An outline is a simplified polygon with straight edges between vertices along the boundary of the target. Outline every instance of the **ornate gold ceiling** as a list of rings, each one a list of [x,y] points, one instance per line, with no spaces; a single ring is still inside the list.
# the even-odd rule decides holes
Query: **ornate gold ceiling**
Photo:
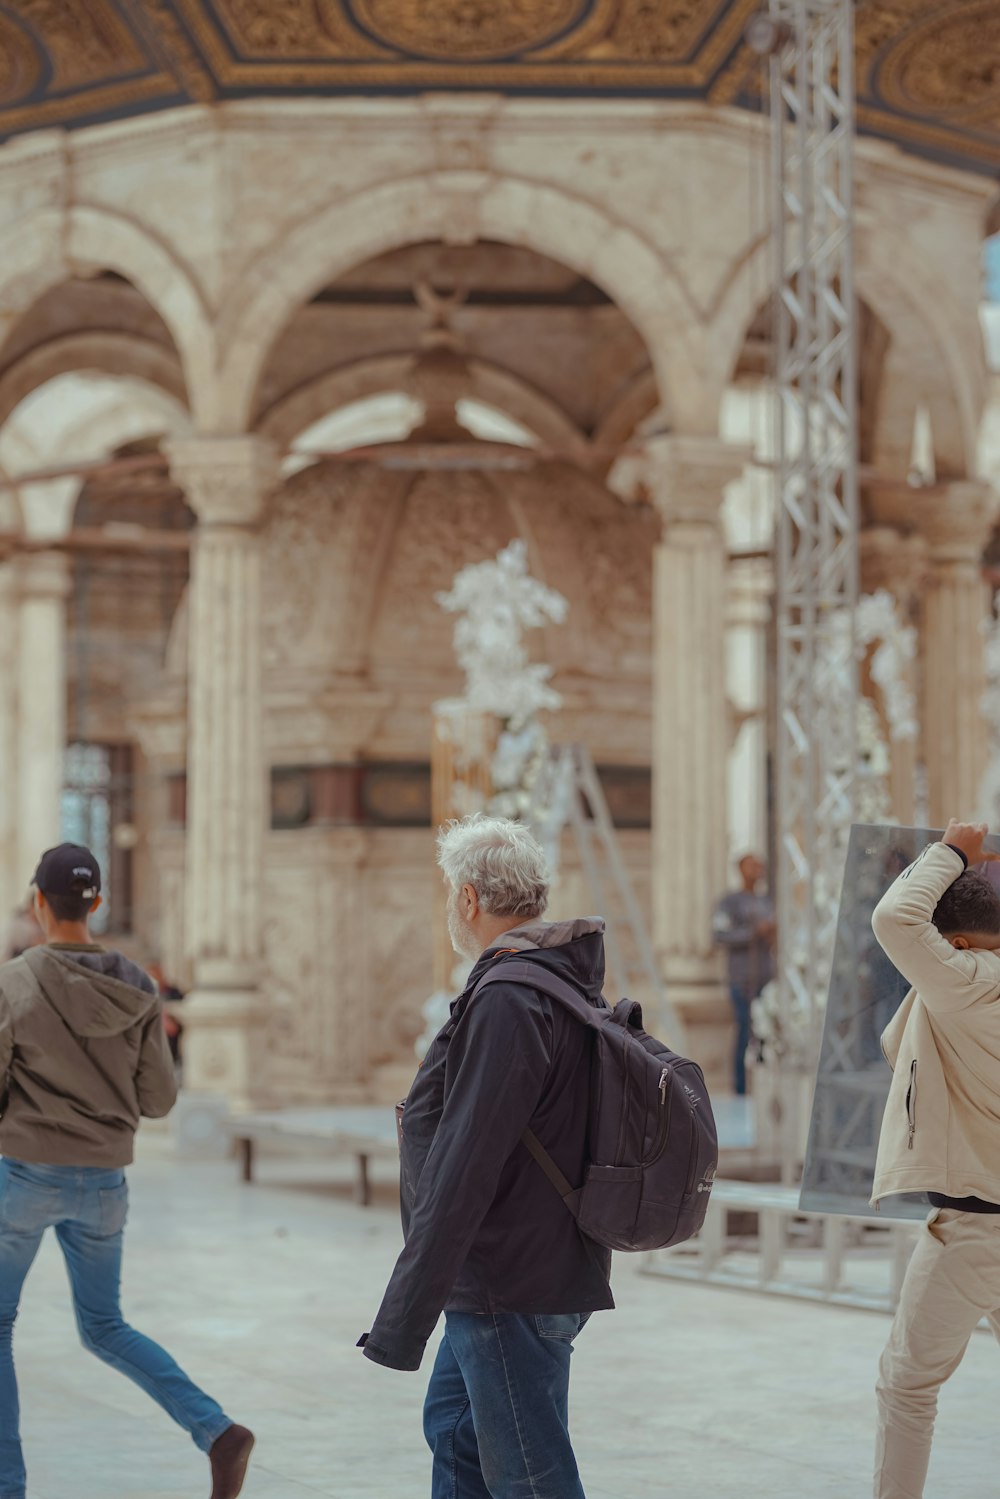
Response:
[[[76,126],[191,102],[260,95],[402,93],[433,89],[484,89],[547,95],[697,97],[720,103],[759,107],[760,65],[742,45],[744,25],[761,0],[0,0],[0,138],[46,125]],[[896,141],[907,150],[981,172],[1000,171],[1000,0],[864,0],[857,12],[858,119],[861,130]]]

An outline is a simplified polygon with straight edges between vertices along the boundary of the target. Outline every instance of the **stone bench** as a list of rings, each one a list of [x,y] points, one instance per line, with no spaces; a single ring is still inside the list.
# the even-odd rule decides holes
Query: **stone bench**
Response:
[[[713,1186],[705,1223],[696,1239],[676,1248],[656,1251],[644,1256],[643,1273],[686,1279],[779,1295],[885,1311],[895,1307],[919,1226],[915,1221],[867,1214],[836,1213],[800,1207],[799,1188],[722,1179]],[[853,1225],[855,1241],[863,1237],[857,1230],[863,1226],[866,1246],[879,1248],[886,1273],[881,1285],[849,1286],[844,1281],[845,1262],[852,1247],[850,1230]],[[729,1234],[729,1213],[755,1214],[758,1226],[755,1249],[747,1247],[745,1236]],[[811,1225],[819,1238],[818,1248],[803,1252],[791,1242],[791,1224]],[[789,1270],[794,1255],[798,1272],[814,1267],[818,1274],[804,1279]],[[749,1254],[755,1256],[755,1264],[733,1263]]]
[[[371,1200],[370,1162],[375,1158],[398,1161],[396,1124],[392,1105],[373,1107],[317,1107],[255,1112],[234,1116],[227,1121],[230,1138],[236,1145],[244,1183],[253,1181],[256,1147],[262,1144],[279,1146],[293,1153],[317,1153],[324,1156],[355,1156],[358,1169],[356,1195],[360,1205],[367,1206]]]

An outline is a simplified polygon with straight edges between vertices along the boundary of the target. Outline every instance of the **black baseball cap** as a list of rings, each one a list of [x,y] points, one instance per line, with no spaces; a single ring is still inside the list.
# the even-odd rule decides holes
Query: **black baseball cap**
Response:
[[[31,882],[44,894],[58,895],[78,895],[84,898],[94,898],[101,891],[101,874],[99,864],[91,851],[84,846],[70,843],[64,843],[44,852]]]

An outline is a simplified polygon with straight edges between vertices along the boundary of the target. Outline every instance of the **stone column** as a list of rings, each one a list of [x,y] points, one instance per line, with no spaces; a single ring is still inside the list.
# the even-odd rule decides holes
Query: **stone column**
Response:
[[[893,525],[873,525],[862,530],[859,540],[860,579],[862,593],[869,594],[885,588],[894,598],[903,625],[918,625],[920,604],[928,579],[927,542],[917,533],[905,534]],[[912,826],[915,816],[916,771],[921,753],[920,737],[892,740],[883,713],[883,723],[889,744],[891,760],[889,787],[893,816],[904,826]],[[914,695],[915,705],[919,704],[919,663],[915,658],[909,668],[908,683]],[[918,705],[915,713],[919,724],[920,714]]]
[[[726,1066],[728,1006],[721,957],[712,942],[711,924],[714,904],[728,886],[726,763],[730,741],[726,681],[726,548],[720,513],[725,485],[739,476],[750,455],[709,437],[670,436],[647,443],[649,489],[663,520],[662,539],[655,549],[653,615],[653,939],[671,995],[687,1025],[694,1056],[714,1070]]]
[[[985,685],[983,627],[988,615],[988,595],[982,572],[982,554],[996,517],[996,500],[988,483],[968,480],[956,480],[923,488],[900,487],[878,493],[879,515],[918,534],[926,544],[928,568],[921,609],[922,721],[928,785],[928,810],[931,826],[943,825],[950,816],[972,817],[977,814],[989,749],[981,715],[981,701]]]
[[[774,585],[773,565],[767,557],[730,562],[727,579],[726,626],[729,705],[733,733],[727,768],[728,790],[728,850],[731,860],[750,850],[766,858],[768,847],[767,766],[768,741],[767,704],[768,628],[771,620]]]
[[[260,616],[261,590],[258,529],[264,501],[279,477],[274,447],[252,436],[234,438],[199,438],[174,442],[169,449],[171,469],[197,515],[188,604],[189,647],[185,944],[193,976],[193,989],[185,1005],[188,1081],[191,1089],[222,1095],[236,1108],[252,1105],[261,1079],[260,1004],[263,857],[269,807],[267,770],[263,747]]]
[[[66,741],[66,604],[72,583],[69,556],[51,549],[20,554],[14,564],[17,628],[16,667],[16,793],[17,845],[15,876],[18,887],[15,900],[26,890],[41,853],[59,841]]]

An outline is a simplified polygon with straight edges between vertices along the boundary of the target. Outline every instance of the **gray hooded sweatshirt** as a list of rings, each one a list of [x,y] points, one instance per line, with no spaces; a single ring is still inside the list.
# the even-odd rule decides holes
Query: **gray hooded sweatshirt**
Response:
[[[0,1155],[29,1163],[104,1168],[124,1167],[133,1160],[134,1136],[141,1117],[161,1117],[170,1112],[178,1092],[163,1026],[160,1001],[151,978],[121,954],[111,950],[38,946],[0,968]]]

